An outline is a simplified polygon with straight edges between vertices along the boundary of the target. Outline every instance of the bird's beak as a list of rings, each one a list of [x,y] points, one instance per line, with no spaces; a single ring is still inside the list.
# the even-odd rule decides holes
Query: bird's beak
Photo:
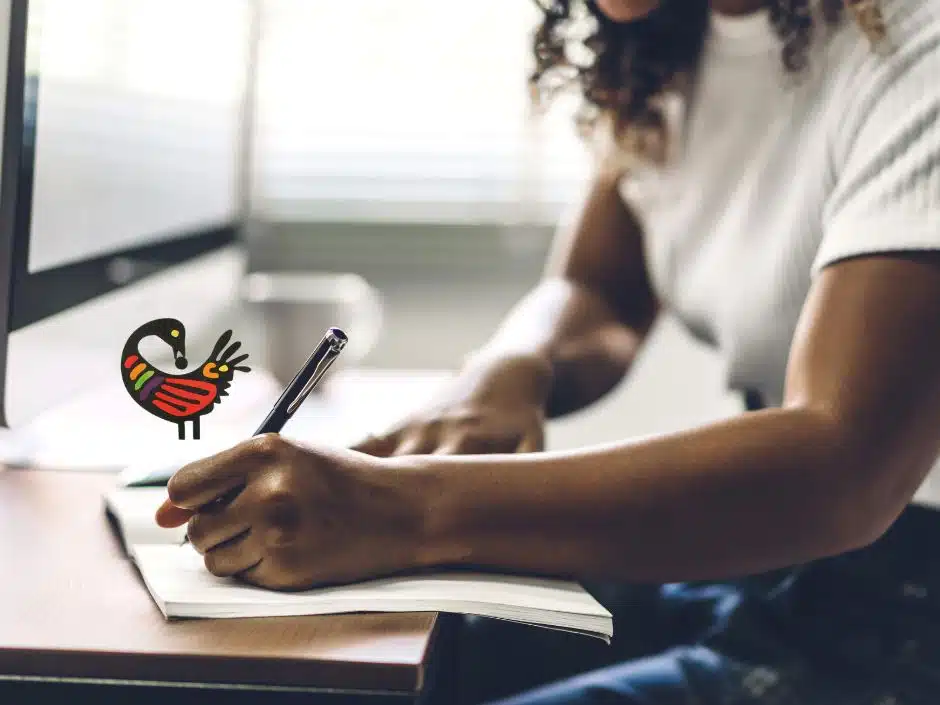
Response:
[[[187,368],[188,362],[185,356],[185,343],[183,340],[174,341],[173,349],[176,367],[181,370]]]

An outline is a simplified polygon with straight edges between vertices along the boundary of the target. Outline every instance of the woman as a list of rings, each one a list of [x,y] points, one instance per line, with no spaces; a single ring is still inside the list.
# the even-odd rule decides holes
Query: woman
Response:
[[[586,98],[586,125],[613,138],[576,217],[563,230],[546,280],[517,306],[488,344],[475,353],[433,406],[355,450],[298,447],[276,437],[258,438],[180,470],[157,520],[165,526],[189,522],[190,536],[212,572],[281,590],[436,566],[466,565],[555,575],[628,586],[618,592],[615,650],[598,656],[575,647],[576,657],[493,692],[500,695],[618,657],[630,661],[514,696],[513,705],[728,703],[905,705],[935,702],[940,691],[939,565],[926,548],[940,532],[938,514],[910,503],[940,453],[940,11],[936,0],[866,0],[843,8],[834,0],[715,0],[596,0],[585,6],[598,25],[587,41],[594,59],[575,68],[566,63],[576,39],[575,3],[559,2],[547,10],[536,40],[535,87],[546,97],[567,71]],[[729,386],[744,392],[749,409],[735,418],[674,434],[563,453],[541,451],[543,421],[593,404],[622,379],[661,309],[673,311],[696,336],[716,346],[728,361]],[[235,486],[244,488],[219,508],[200,509]],[[517,671],[518,650],[503,670]]]

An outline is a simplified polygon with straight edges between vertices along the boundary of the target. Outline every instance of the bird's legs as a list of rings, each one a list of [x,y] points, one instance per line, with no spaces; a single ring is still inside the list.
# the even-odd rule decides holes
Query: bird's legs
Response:
[[[178,436],[179,440],[185,440],[185,422],[178,422]]]
[[[196,416],[192,421],[193,425],[193,440],[200,440],[200,417]]]

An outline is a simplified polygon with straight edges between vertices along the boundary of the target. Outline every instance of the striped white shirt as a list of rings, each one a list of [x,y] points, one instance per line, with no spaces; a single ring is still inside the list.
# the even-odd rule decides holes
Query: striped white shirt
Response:
[[[808,69],[795,80],[785,72],[780,56],[781,45],[764,13],[741,17],[714,16],[694,104],[675,120],[677,155],[667,168],[636,168],[622,181],[622,194],[643,224],[648,264],[660,299],[697,337],[717,347],[726,359],[729,387],[759,391],[768,405],[780,405],[790,344],[814,275],[823,267],[846,257],[881,251],[940,248],[940,0],[881,0],[889,33],[887,51],[875,51],[849,16],[834,31],[818,30]]]

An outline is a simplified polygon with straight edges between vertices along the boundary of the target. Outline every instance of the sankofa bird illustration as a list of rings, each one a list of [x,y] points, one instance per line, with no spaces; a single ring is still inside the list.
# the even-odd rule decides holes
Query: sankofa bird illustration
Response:
[[[186,357],[186,332],[181,322],[170,317],[149,321],[135,330],[128,339],[122,352],[121,370],[124,386],[135,402],[154,416],[177,424],[180,440],[185,439],[185,422],[192,421],[193,439],[200,439],[200,418],[210,413],[225,395],[236,372],[249,372],[251,368],[241,365],[248,357],[247,353],[231,358],[241,345],[240,341],[229,344],[233,331],[227,331],[220,336],[207,360],[191,372],[175,376],[159,369],[144,358],[140,351],[140,342],[153,335],[167,344],[173,352],[176,367],[181,370],[189,366]]]

